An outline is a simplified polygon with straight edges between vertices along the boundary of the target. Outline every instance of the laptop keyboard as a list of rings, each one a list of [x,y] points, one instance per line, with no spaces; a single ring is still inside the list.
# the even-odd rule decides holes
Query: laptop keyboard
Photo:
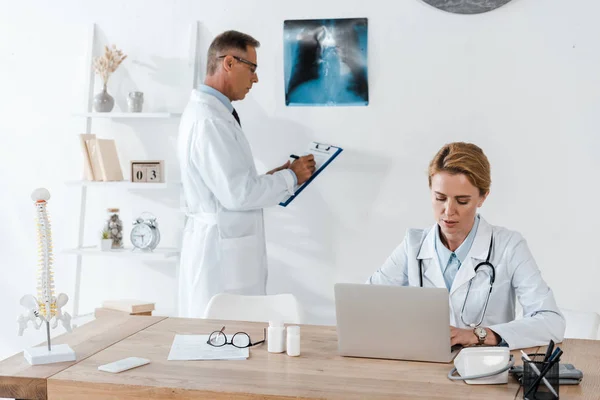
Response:
[[[461,350],[463,347],[462,345],[458,344],[451,346],[451,353],[455,351]]]

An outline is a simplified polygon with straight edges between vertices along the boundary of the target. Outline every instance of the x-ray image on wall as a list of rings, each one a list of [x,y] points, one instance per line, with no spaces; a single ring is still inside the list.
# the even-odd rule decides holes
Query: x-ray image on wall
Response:
[[[286,97],[286,105],[301,106],[320,105],[324,106],[355,105],[364,106],[368,104],[367,34],[368,28],[367,18],[352,19],[292,20],[284,20],[284,70]]]

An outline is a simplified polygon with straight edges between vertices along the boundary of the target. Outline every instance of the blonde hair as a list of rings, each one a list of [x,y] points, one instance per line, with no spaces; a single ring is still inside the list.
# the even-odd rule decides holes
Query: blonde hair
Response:
[[[473,185],[478,188],[481,196],[489,192],[491,184],[491,168],[488,160],[482,149],[475,145],[470,143],[460,142],[455,142],[447,144],[441,148],[431,161],[429,165],[428,175],[429,187],[431,188],[432,177],[436,174],[442,172],[446,172],[453,175],[458,174],[464,174]]]

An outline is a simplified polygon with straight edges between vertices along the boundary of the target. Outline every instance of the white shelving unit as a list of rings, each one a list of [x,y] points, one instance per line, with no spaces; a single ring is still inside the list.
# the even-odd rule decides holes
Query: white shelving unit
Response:
[[[77,117],[96,118],[123,119],[160,119],[179,118],[181,115],[181,113],[176,113],[160,112],[156,113],[144,112],[137,113],[121,112],[108,112],[104,113],[94,112],[83,112],[81,113],[75,113],[72,115]]]
[[[145,183],[141,182],[119,181],[106,182],[98,181],[93,181],[80,180],[76,181],[68,181],[64,183],[68,186],[99,187],[112,188],[128,189],[137,190],[151,190],[164,189],[173,185],[179,185],[181,182],[167,182]]]
[[[80,317],[79,310],[82,266],[83,256],[114,257],[124,257],[134,260],[178,261],[179,249],[170,247],[159,247],[150,252],[128,249],[123,249],[107,251],[102,251],[96,246],[87,246],[83,244],[86,212],[87,192],[89,187],[98,188],[115,188],[129,190],[155,190],[164,189],[180,184],[180,182],[136,183],[127,181],[113,182],[106,182],[78,180],[65,182],[69,186],[78,186],[80,190],[79,223],[77,248],[62,250],[67,254],[74,254],[77,258],[75,273],[75,287],[73,303],[73,319]],[[95,73],[91,67],[93,63],[93,52],[95,40],[95,23],[89,27],[88,38],[88,46],[86,58],[90,67],[87,75],[86,96],[87,102],[86,111],[72,114],[77,117],[82,117],[86,119],[86,126],[85,133],[92,133],[92,121],[97,118],[108,119],[124,119],[133,120],[156,119],[172,119],[181,117],[181,113],[167,112],[143,112],[139,113],[117,112],[98,113],[92,111]],[[196,87],[198,79],[198,65],[197,38],[199,26],[197,22],[191,25],[190,61],[193,65],[193,77],[192,88]]]
[[[114,249],[107,251],[100,250],[98,246],[83,246],[85,247],[64,250],[64,253],[69,254],[74,254],[84,256],[117,257],[125,257],[134,259],[153,260],[159,261],[165,259],[170,259],[176,262],[180,252],[176,247],[169,247],[157,248],[153,251],[145,251],[135,250],[132,248]]]

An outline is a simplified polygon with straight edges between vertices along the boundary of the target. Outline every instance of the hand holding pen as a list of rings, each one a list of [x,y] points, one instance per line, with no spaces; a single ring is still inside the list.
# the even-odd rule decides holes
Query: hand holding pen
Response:
[[[311,154],[301,157],[294,155],[289,156],[295,160],[291,164],[290,168],[295,174],[298,180],[297,184],[300,185],[308,180],[313,173],[314,173],[316,164],[314,160],[314,156]]]

